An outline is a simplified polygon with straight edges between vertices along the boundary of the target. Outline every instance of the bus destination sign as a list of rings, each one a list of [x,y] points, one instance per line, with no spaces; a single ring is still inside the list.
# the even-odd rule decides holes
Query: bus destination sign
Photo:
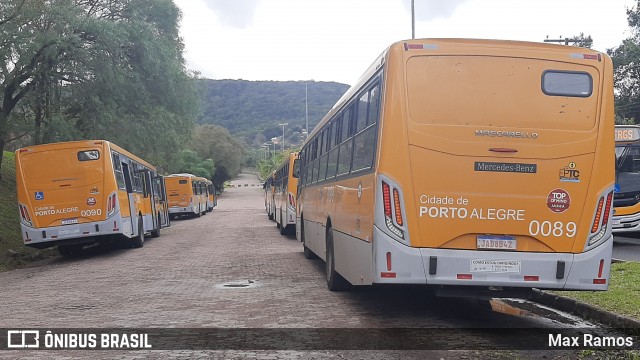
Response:
[[[617,127],[615,130],[615,142],[628,142],[640,140],[640,128],[632,127]]]

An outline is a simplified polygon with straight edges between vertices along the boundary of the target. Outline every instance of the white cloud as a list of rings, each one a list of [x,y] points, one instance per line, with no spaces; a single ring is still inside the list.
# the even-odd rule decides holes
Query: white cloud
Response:
[[[240,28],[245,28],[251,25],[256,8],[258,4],[259,0],[203,0],[212,11],[216,14],[218,19],[222,24]]]
[[[447,18],[453,15],[457,7],[468,0],[449,0],[445,1],[439,0],[414,0],[414,10],[416,21],[428,21],[440,18]],[[411,0],[403,0],[406,9],[410,12],[411,10]]]

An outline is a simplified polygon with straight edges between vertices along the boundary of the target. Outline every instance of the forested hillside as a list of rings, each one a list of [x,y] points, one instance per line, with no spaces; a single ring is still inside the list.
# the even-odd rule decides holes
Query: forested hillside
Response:
[[[199,85],[204,88],[203,113],[198,120],[198,124],[214,124],[222,126],[229,130],[232,135],[244,138],[251,145],[260,145],[272,138],[282,136],[282,128],[278,123],[288,123],[285,129],[286,137],[286,143],[294,142],[299,139],[306,122],[305,117],[305,83],[307,87],[307,99],[309,119],[309,128],[313,128],[350,86],[336,82],[292,81],[283,82],[271,81],[215,80],[202,79]]]

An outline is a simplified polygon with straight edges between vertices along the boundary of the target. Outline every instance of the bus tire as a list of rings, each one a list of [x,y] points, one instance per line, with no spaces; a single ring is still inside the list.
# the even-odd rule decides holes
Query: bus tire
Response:
[[[287,234],[287,230],[288,226],[283,224],[281,224],[280,227],[280,233],[281,235],[285,235]]]
[[[139,248],[143,247],[144,243],[144,229],[143,220],[141,216],[140,215],[138,222],[138,235],[132,239],[134,243],[131,245],[135,248]]]
[[[274,220],[274,216],[272,212],[271,213],[271,209],[269,209],[268,214],[268,219],[270,220]]]
[[[326,260],[325,262],[326,268],[327,286],[330,291],[343,291],[349,289],[351,284],[339,274],[335,271],[335,259],[333,247],[333,231],[330,226],[327,231],[326,250]]]

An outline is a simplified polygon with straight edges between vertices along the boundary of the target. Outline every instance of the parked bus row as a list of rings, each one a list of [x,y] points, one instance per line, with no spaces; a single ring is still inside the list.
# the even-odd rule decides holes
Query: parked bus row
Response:
[[[145,235],[158,237],[162,228],[170,227],[170,219],[187,214],[199,216],[206,211],[211,211],[216,204],[215,195],[211,181],[188,174],[161,175],[153,165],[111,142],[102,140],[90,140],[55,143],[27,147],[16,150],[16,186],[22,237],[25,245],[41,249],[56,246],[61,254],[67,255],[79,252],[85,245],[104,242],[123,242],[135,247],[143,247]]]
[[[296,219],[296,201],[298,184],[299,161],[297,152],[293,152],[288,154],[273,172],[267,178],[264,185],[265,193],[265,208],[270,220],[274,220],[278,229],[282,235],[289,233],[295,233]]]
[[[293,172],[293,154],[265,183],[265,206],[270,219],[274,219],[281,229],[290,226],[289,209],[296,209],[296,237],[302,242],[305,257],[325,260],[328,289],[342,290],[352,286],[379,284],[431,284],[441,295],[519,296],[532,288],[566,290],[607,290],[613,242],[611,223],[615,180],[614,141],[613,65],[608,55],[588,49],[556,45],[508,41],[447,39],[427,39],[397,42],[386,49],[310,133],[299,154],[299,171]],[[631,174],[618,172],[618,186],[638,203],[640,190],[626,184],[625,177],[635,177],[635,146],[626,145],[615,150],[619,169],[632,168]],[[291,187],[294,174],[300,178],[297,191]],[[625,142],[636,141],[640,136],[636,131]]]

